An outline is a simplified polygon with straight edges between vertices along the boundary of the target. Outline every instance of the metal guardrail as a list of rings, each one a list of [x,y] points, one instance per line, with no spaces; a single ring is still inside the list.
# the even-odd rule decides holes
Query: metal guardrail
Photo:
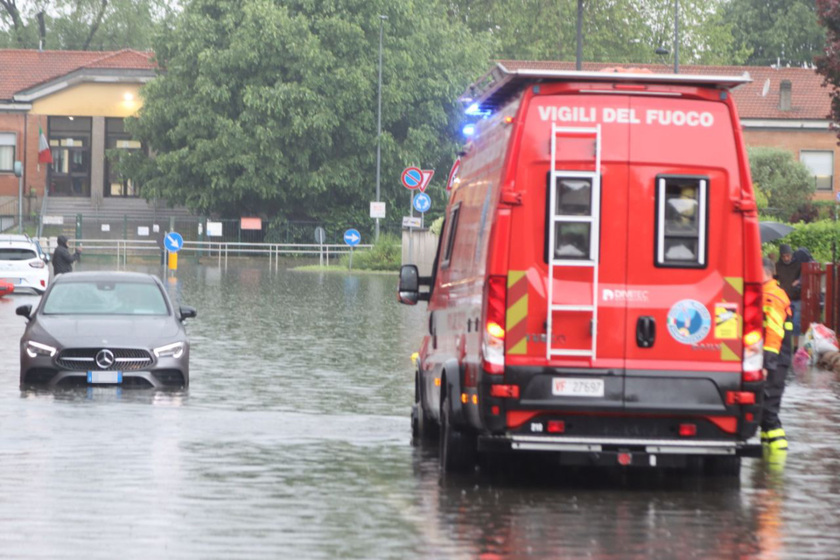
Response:
[[[216,257],[220,266],[227,266],[228,257],[255,257],[268,256],[270,267],[278,268],[280,256],[297,256],[318,257],[321,264],[329,265],[330,258],[338,258],[343,255],[350,254],[352,250],[369,250],[373,245],[359,245],[352,249],[345,244],[304,244],[186,241],[179,253],[190,253],[202,257]],[[85,254],[114,254],[118,266],[126,266],[129,255],[136,256],[160,255],[162,250],[155,240],[74,239],[68,241],[71,247],[79,246]],[[46,243],[51,252],[54,248],[54,242]]]

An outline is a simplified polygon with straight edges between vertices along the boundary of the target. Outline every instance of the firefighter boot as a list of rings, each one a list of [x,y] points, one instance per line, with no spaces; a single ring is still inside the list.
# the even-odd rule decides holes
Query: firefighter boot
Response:
[[[763,448],[771,452],[780,451],[787,451],[788,447],[788,443],[783,428],[778,428],[761,432],[761,439]]]

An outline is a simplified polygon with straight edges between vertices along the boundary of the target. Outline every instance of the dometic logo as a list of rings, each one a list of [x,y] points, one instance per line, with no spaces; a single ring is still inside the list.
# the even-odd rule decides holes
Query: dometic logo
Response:
[[[542,106],[538,106],[541,121],[555,121],[573,123],[600,123],[639,124],[669,126],[710,127],[714,126],[714,116],[708,112],[650,109],[638,112],[634,109],[626,108],[611,108],[607,107],[599,109],[594,107]]]
[[[617,290],[609,289],[603,289],[603,301],[634,302],[645,302],[649,301],[649,292],[646,290],[625,290],[621,289]]]

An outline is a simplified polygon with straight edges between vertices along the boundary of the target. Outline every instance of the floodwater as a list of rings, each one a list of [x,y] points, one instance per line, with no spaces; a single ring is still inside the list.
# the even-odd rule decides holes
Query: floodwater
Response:
[[[18,305],[37,302],[37,296],[18,294],[0,299],[0,558],[585,558],[604,559],[629,558],[840,558],[840,384],[836,375],[819,371],[789,382],[782,413],[792,447],[784,470],[771,470],[759,460],[745,460],[740,480],[664,475],[625,477],[618,471],[573,472],[512,464],[496,473],[441,479],[435,451],[410,446],[409,412],[414,392],[410,359],[425,325],[422,305],[411,309],[395,303],[396,276],[275,271],[260,262],[231,264],[228,269],[184,263],[169,287],[181,302],[198,308],[198,318],[187,322],[192,342],[191,389],[183,394],[108,388],[49,393],[18,390],[18,343],[25,321],[13,313]]]

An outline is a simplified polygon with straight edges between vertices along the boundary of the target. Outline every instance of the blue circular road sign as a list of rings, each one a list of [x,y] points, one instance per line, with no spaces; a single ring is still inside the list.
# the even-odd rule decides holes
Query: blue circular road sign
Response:
[[[431,199],[428,194],[423,193],[419,193],[414,196],[413,205],[415,210],[421,213],[425,213],[430,209],[431,205]]]
[[[182,248],[184,242],[182,237],[179,233],[175,232],[170,232],[165,235],[164,244],[166,248],[169,252],[176,253]]]
[[[355,229],[352,228],[345,231],[344,236],[344,240],[346,244],[352,247],[358,245],[361,240],[361,236],[359,232]]]

